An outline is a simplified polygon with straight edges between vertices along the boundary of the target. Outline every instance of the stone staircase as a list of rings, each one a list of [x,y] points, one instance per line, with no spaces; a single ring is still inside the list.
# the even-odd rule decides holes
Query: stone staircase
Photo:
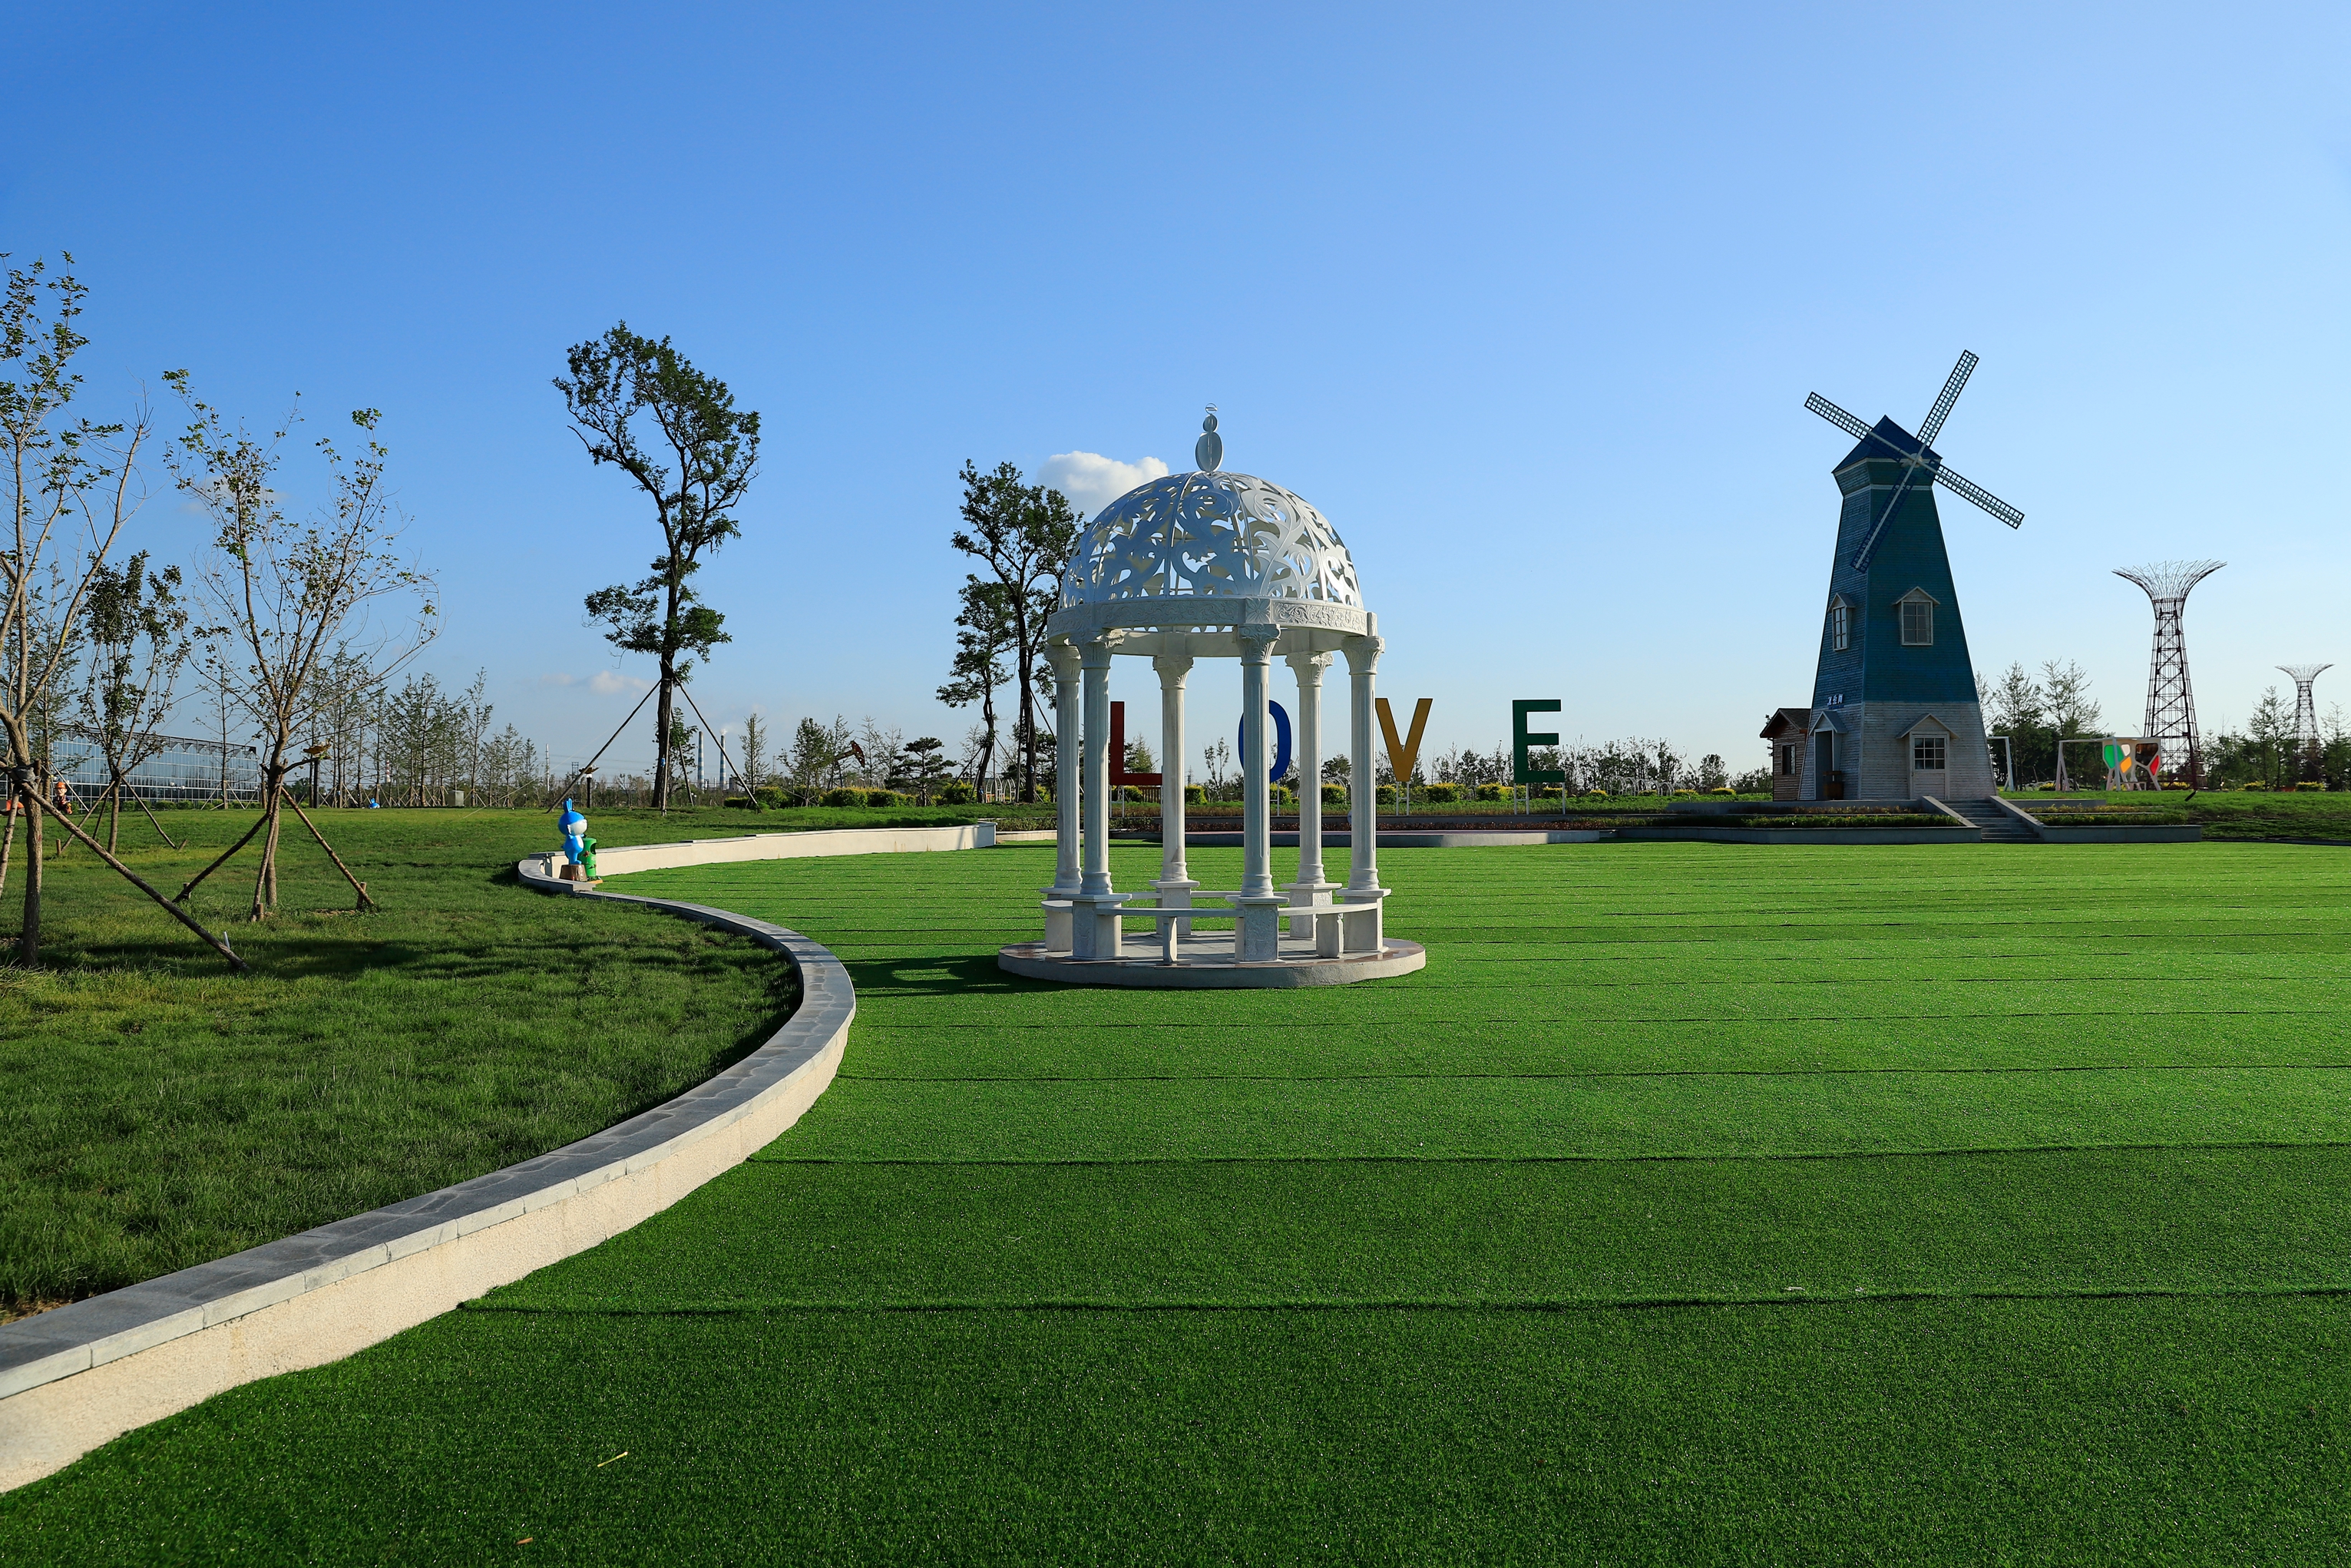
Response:
[[[2032,843],[2042,841],[2030,827],[1993,800],[1954,800],[1942,803],[1980,829],[1984,841]]]

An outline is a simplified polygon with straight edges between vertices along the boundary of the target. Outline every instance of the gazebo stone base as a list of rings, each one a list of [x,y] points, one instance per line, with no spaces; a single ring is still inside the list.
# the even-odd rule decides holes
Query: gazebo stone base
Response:
[[[1082,960],[1037,941],[1000,948],[999,967],[1017,976],[1077,985],[1155,988],[1280,988],[1337,985],[1410,974],[1426,967],[1426,950],[1420,944],[1387,938],[1376,952],[1318,957],[1311,939],[1280,938],[1279,957],[1259,962],[1236,962],[1231,931],[1202,932],[1181,939],[1175,964],[1163,962],[1157,941],[1128,938],[1122,957]]]

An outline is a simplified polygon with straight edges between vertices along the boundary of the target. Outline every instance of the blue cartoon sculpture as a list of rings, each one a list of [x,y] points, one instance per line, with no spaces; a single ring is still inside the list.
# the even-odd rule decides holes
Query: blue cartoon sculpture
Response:
[[[591,867],[590,841],[586,839],[587,819],[577,811],[570,798],[566,798],[559,823],[564,841],[564,852],[569,866],[581,867],[585,862]],[[593,878],[593,869],[584,869],[575,875]]]

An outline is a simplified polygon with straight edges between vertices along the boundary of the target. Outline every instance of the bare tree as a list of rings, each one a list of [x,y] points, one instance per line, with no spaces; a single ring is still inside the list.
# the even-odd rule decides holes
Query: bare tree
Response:
[[[855,748],[859,756],[863,782],[870,788],[887,789],[904,773],[905,746],[902,727],[883,725],[869,714],[864,719],[856,737]]]
[[[263,920],[277,904],[280,815],[297,735],[308,717],[317,684],[335,653],[358,661],[362,683],[374,688],[431,640],[436,629],[432,578],[396,554],[397,521],[383,483],[387,450],[372,437],[381,416],[373,409],[356,410],[350,417],[365,437],[360,454],[349,459],[327,438],[315,443],[335,484],[333,507],[299,523],[287,517],[274,486],[282,443],[297,414],[266,436],[257,437],[191,393],[185,371],[167,375],[193,416],[170,455],[178,481],[214,524],[214,544],[194,573],[198,586],[222,622],[241,669],[225,664],[236,704],[256,727],[260,745],[261,852],[250,915]],[[303,821],[368,904],[366,892],[304,813]],[[384,619],[394,601],[414,599],[414,612]],[[213,868],[207,867],[179,896],[183,900]]]
[[[595,465],[613,464],[628,474],[653,502],[664,548],[643,580],[597,590],[585,599],[590,620],[605,623],[607,639],[622,650],[654,655],[659,666],[653,805],[668,809],[679,727],[674,711],[675,687],[691,674],[693,653],[707,658],[716,645],[729,641],[721,613],[701,602],[691,583],[705,551],[714,552],[740,531],[734,512],[755,476],[759,443],[759,414],[737,411],[726,383],[701,373],[664,339],[657,342],[632,332],[624,323],[569,350],[569,377],[555,379],[577,433]],[[646,436],[668,449],[669,463],[659,460],[640,437],[641,420],[652,422]]]
[[[9,269],[0,307],[0,477],[13,532],[0,546],[0,572],[8,596],[0,610],[0,737],[5,737],[9,794],[26,817],[30,844],[18,961],[30,967],[40,959],[43,817],[47,809],[48,748],[61,697],[59,678],[74,653],[91,583],[144,497],[138,477],[137,457],[152,429],[144,407],[127,423],[99,423],[74,414],[70,406],[83,380],[72,361],[88,340],[74,328],[86,291],[68,273],[47,277],[44,263]],[[243,960],[61,814],[57,824],[242,970]]]
[[[771,741],[768,727],[755,711],[745,721],[742,750],[741,779],[751,810],[764,810],[758,793],[768,764]]]

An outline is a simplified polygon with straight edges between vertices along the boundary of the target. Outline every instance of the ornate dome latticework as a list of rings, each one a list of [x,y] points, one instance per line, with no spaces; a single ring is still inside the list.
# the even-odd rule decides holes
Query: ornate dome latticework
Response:
[[[1361,607],[1363,602],[1351,557],[1335,530],[1310,504],[1285,489],[1252,476],[1217,471],[1198,471],[1157,478],[1127,493],[1101,512],[1081,538],[1062,580],[1061,607],[1186,598],[1280,599]]]

